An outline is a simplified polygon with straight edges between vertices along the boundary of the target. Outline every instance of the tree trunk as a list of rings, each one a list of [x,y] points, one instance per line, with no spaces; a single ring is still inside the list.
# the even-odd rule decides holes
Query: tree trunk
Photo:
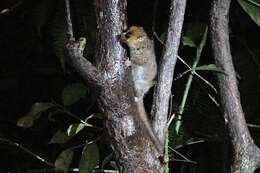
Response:
[[[126,27],[126,0],[116,1],[118,0],[95,0],[97,24],[97,41],[95,59],[95,66],[83,57],[82,44],[74,40],[68,5],[67,6],[67,11],[68,33],[71,35],[70,42],[67,46],[69,57],[71,64],[79,73],[83,78],[86,83],[99,92],[98,100],[99,104],[99,108],[103,111],[106,116],[106,128],[111,139],[111,143],[116,155],[121,172],[132,173],[163,173],[165,164],[160,160],[162,155],[148,133],[146,127],[142,122],[138,113],[137,106],[134,97],[133,82],[131,78],[131,72],[125,50],[119,42],[119,36]],[[155,94],[156,102],[156,106],[154,106],[155,117],[154,124],[161,124],[160,114],[163,109],[163,126],[155,126],[158,130],[162,129],[158,134],[163,140],[167,122],[168,102],[161,99],[162,96],[169,101],[170,93],[169,91],[166,96],[162,94],[170,90],[173,73],[176,60],[184,15],[186,1],[182,0],[172,0],[171,7],[171,12],[166,47],[163,60],[161,66],[160,74],[158,85],[158,90]],[[164,88],[159,86],[164,84]]]
[[[164,143],[165,139],[165,135],[168,128],[167,125],[168,116],[169,100],[171,96],[171,91],[174,72],[175,66],[177,59],[178,51],[181,35],[182,28],[183,24],[186,5],[186,0],[171,0],[170,16],[169,21],[169,25],[167,34],[167,38],[163,55],[160,65],[158,77],[158,82],[155,90],[153,106],[152,110],[153,120],[153,128],[161,143]]]
[[[124,0],[119,1],[113,0],[97,0],[96,2],[97,30],[97,42],[96,57],[98,71],[102,74],[104,81],[104,86],[99,98],[100,103],[100,107],[106,115],[106,127],[111,138],[111,144],[116,154],[121,171],[129,173],[148,173],[146,172],[156,173],[163,172],[163,165],[159,159],[160,155],[147,133],[145,133],[145,128],[139,118],[137,108],[134,100],[133,85],[131,78],[130,68],[127,64],[127,58],[125,49],[120,44],[118,37],[126,27],[126,10],[126,1]]]
[[[227,74],[219,73],[217,76],[219,85],[220,95],[220,101],[222,106],[224,118],[225,122],[227,126],[233,149],[233,162],[231,166],[231,173],[251,173],[260,166],[260,152],[259,148],[255,145],[251,137],[248,129],[246,123],[240,100],[240,96],[236,77],[236,73],[234,67],[230,50],[228,26],[228,16],[230,4],[231,0],[214,0],[212,4],[210,21],[210,25],[212,44],[213,53],[216,65],[224,70]]]

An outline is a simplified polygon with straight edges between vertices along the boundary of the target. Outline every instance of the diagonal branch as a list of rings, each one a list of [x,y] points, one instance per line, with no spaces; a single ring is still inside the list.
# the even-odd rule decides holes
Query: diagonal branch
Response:
[[[83,78],[85,82],[89,84],[91,86],[99,89],[103,87],[103,81],[101,76],[95,66],[84,57],[83,58],[83,53],[85,46],[86,43],[81,41],[75,41],[75,39],[73,31],[73,27],[71,17],[70,4],[69,0],[65,0],[66,10],[67,31],[67,33],[69,37],[69,42],[66,47],[68,56],[70,63]]]
[[[67,49],[68,56],[70,63],[73,67],[81,76],[87,84],[96,89],[101,89],[104,85],[102,77],[95,66],[83,56],[83,52],[84,48],[83,49],[80,41],[74,41],[73,39],[71,40],[70,40],[66,47]]]
[[[186,0],[171,0],[170,18],[169,21],[168,33],[163,56],[159,69],[158,79],[158,83],[155,90],[153,107],[152,112],[153,118],[153,128],[161,143],[164,143],[167,126],[167,119],[169,103],[173,78],[174,70],[177,58],[177,55],[180,41],[181,33],[184,17],[186,4]]]
[[[229,134],[233,148],[233,162],[231,168],[231,173],[251,173],[260,166],[260,152],[259,148],[255,145],[251,137],[245,121],[244,113],[242,109],[236,76],[236,74],[232,60],[229,41],[228,14],[231,0],[214,0],[212,6],[211,10],[210,23],[210,27],[212,43],[213,55],[217,66],[224,70],[228,74],[218,73],[217,76],[219,85],[220,95],[220,101],[222,106],[225,122],[228,128]]]

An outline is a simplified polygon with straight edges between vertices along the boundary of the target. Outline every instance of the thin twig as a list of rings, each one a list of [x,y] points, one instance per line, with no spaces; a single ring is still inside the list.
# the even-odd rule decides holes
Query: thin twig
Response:
[[[67,114],[68,115],[76,119],[81,122],[84,126],[94,128],[99,130],[103,130],[103,129],[92,125],[79,118],[78,116],[67,110],[61,105],[55,102],[53,102],[54,105],[59,109],[61,110],[57,110]]]
[[[175,78],[174,77],[174,81],[180,78],[187,73],[191,71],[194,74],[209,86],[213,89],[215,93],[217,93],[217,89],[215,88],[213,84],[212,84],[203,77],[200,75],[194,70],[193,70],[191,66],[182,59],[184,58],[181,58],[178,54],[177,57],[189,70],[186,71],[182,73]],[[161,40],[156,32],[153,33],[156,39],[163,45],[165,45],[163,41]]]
[[[178,80],[180,78],[189,72],[190,72],[199,78],[209,86],[212,88],[215,93],[217,93],[217,89],[215,88],[213,84],[212,84],[207,80],[196,72],[196,70],[192,69],[185,61],[178,56],[178,59],[182,61],[180,62],[182,62],[190,69],[188,70],[187,70],[179,75],[175,78],[174,77],[174,81]]]
[[[170,149],[178,155],[184,159],[188,161],[190,161],[190,159],[189,159],[176,150],[170,147],[168,148]]]
[[[169,159],[169,161],[179,161],[182,162],[180,161],[185,162],[196,164],[198,163],[196,162],[191,160],[186,157],[180,153],[176,150],[170,147],[169,148],[178,155],[182,157],[184,160],[180,159],[176,159],[172,158],[174,159]]]
[[[34,153],[25,147],[16,142],[10,140],[5,138],[0,138],[0,142],[3,142],[8,144],[9,145],[15,146],[21,149],[32,156],[44,163],[48,165],[49,166],[54,167],[56,166],[52,163],[46,160],[40,156]]]
[[[156,32],[153,32],[153,34],[158,41],[163,45],[166,45],[164,43],[159,37]]]
[[[260,125],[247,123],[247,126],[253,128],[260,128]]]
[[[100,169],[102,170],[95,170],[92,172],[103,173],[119,173],[119,171],[115,170],[106,170]]]
[[[260,4],[256,2],[255,2],[252,0],[246,0],[249,2],[253,4],[258,7],[260,7]]]
[[[69,40],[71,40],[75,41],[75,38],[73,33],[73,29],[71,17],[70,3],[69,0],[65,0],[66,8],[66,12],[67,28],[67,33],[69,37]]]
[[[220,107],[220,105],[214,96],[213,96],[209,93],[207,93],[212,102],[218,107]]]
[[[180,162],[184,162],[193,164],[197,164],[197,162],[191,160],[187,160],[175,159],[169,159],[169,161]]]
[[[46,169],[32,170],[25,172],[28,173],[42,173],[51,172],[55,172],[55,168],[51,168],[53,169]],[[79,172],[79,169],[77,168],[72,168],[68,169],[68,172]]]
[[[0,14],[7,14],[13,11],[23,3],[23,1],[21,0],[19,1],[9,8],[6,8],[0,11]]]
[[[98,136],[95,140],[87,141],[85,143],[70,147],[67,149],[74,150],[80,148],[84,146],[89,145],[93,143],[95,143],[101,139],[104,135],[99,135],[101,136]]]
[[[167,125],[168,128],[170,126],[172,121],[174,120],[175,116],[175,114],[172,114],[169,119]]]
[[[178,149],[188,145],[192,145],[200,143],[204,143],[206,141],[202,139],[203,140],[194,141],[186,143],[188,144],[183,145],[179,145],[174,148],[177,149]]]

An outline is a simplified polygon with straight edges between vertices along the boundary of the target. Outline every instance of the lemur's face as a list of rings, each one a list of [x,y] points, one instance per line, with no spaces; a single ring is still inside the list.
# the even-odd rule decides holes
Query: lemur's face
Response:
[[[128,29],[130,30],[128,30],[122,34],[120,39],[121,39],[122,42],[127,44],[131,50],[131,48],[136,48],[140,46],[141,43],[142,45],[144,41],[147,37],[147,36],[143,28],[141,27],[133,26]]]

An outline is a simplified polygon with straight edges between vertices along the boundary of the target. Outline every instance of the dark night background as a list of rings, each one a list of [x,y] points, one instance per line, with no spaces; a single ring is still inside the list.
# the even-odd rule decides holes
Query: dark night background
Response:
[[[49,144],[50,140],[58,130],[66,130],[70,124],[79,122],[75,118],[68,116],[64,112],[56,113],[51,121],[49,117],[53,110],[44,111],[31,128],[23,128],[16,125],[18,120],[29,112],[32,105],[36,102],[54,102],[62,105],[62,95],[64,88],[74,83],[83,83],[80,77],[64,62],[66,58],[63,54],[63,49],[67,39],[66,35],[64,5],[62,0],[25,0],[21,1],[13,0],[1,0],[0,5],[0,11],[13,6],[18,3],[17,7],[5,14],[0,14],[0,137],[20,144],[40,156],[53,163],[61,151],[67,148],[82,144],[86,140],[95,140],[97,136],[101,136],[96,142],[99,148],[100,156],[100,163],[111,151],[103,131],[92,128],[87,128],[65,143],[59,144]],[[230,152],[223,120],[219,108],[214,105],[207,95],[209,93],[218,96],[204,83],[195,76],[184,113],[182,133],[178,136],[169,134],[172,148],[177,147],[178,151],[198,164],[179,162],[170,162],[170,167],[174,172],[201,173],[207,172],[216,173],[223,172],[224,168],[230,164]],[[235,0],[231,3],[230,20],[230,39],[233,58],[237,72],[242,102],[247,121],[251,124],[260,124],[259,110],[260,94],[260,56],[259,41],[260,29],[241,8]],[[152,29],[154,23],[156,34],[162,38],[167,30],[168,16],[170,0],[158,1],[157,12],[154,19],[154,0],[128,1],[128,25],[143,26],[152,38]],[[87,47],[85,51],[86,57],[93,61],[95,46],[95,21],[94,2],[90,0],[74,0],[72,6],[74,28],[78,37],[83,36],[87,37]],[[27,172],[47,168],[46,164],[8,142],[0,141],[0,172]],[[190,36],[197,44],[208,21],[209,1],[205,0],[197,1],[188,0],[184,24],[183,36]],[[86,95],[65,108],[84,120],[88,114],[99,113],[95,105],[95,99],[91,91],[86,87]],[[180,102],[187,77],[187,75],[173,82],[173,110],[176,110]],[[195,55],[195,49],[181,44],[179,54],[185,61],[191,64]],[[200,61],[200,65],[213,63],[208,39]],[[81,154],[82,147],[75,150],[71,167],[77,167]],[[200,72],[200,74],[217,87],[213,72]],[[256,143],[260,144],[260,128],[249,128]],[[154,37],[158,62],[160,61],[160,54],[164,47]],[[176,63],[175,77],[187,69],[181,62]],[[103,122],[97,117],[90,122],[101,129]],[[183,145],[190,141],[197,141],[202,139],[204,142],[191,145]],[[149,107],[151,93],[146,98]],[[175,154],[177,159],[183,159]]]

